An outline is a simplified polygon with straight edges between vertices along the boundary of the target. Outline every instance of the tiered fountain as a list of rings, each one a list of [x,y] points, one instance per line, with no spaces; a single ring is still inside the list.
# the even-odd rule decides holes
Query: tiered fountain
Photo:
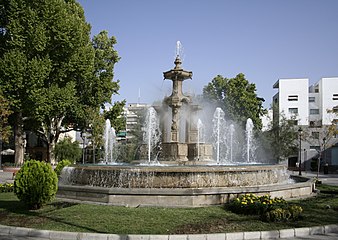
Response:
[[[197,114],[201,109],[198,105],[193,104],[191,97],[185,96],[182,92],[183,81],[192,77],[192,72],[183,70],[179,52],[179,43],[174,68],[164,73],[164,78],[173,81],[172,95],[163,99],[163,107],[151,108],[148,112],[147,122],[148,126],[144,135],[148,149],[148,159],[137,165],[114,165],[110,164],[94,166],[77,166],[67,167],[63,169],[59,183],[58,197],[72,199],[105,203],[114,205],[137,206],[196,207],[200,206],[221,204],[238,195],[244,193],[271,194],[272,196],[295,197],[312,194],[312,184],[307,182],[292,184],[288,184],[288,176],[285,165],[272,165],[252,164],[251,158],[253,158],[252,121],[248,120],[246,131],[246,151],[244,155],[245,164],[236,164],[233,158],[235,144],[233,140],[235,130],[232,124],[224,130],[224,112],[220,109],[216,109],[213,122],[213,133],[215,140],[214,144],[208,144],[201,140],[203,125]],[[159,159],[156,153],[152,160],[152,152],[155,147],[160,136],[162,151]],[[182,109],[185,109],[184,118]]]

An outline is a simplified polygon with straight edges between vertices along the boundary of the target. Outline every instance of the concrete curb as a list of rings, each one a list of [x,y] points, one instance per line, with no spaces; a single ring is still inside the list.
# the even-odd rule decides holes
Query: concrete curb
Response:
[[[269,231],[236,232],[232,233],[205,234],[169,235],[136,235],[132,234],[128,235],[110,234],[88,233],[41,230],[33,229],[29,228],[15,227],[0,225],[0,233],[10,235],[21,237],[24,236],[58,240],[70,240],[74,239],[81,240],[217,240],[243,240],[266,239],[279,239],[297,237],[303,237],[311,235],[324,235],[332,233],[338,233],[338,224],[331,225],[310,227]]]

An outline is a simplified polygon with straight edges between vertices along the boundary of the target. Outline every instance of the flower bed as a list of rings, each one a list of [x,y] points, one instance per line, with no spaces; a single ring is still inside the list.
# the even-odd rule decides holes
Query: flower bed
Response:
[[[233,200],[229,203],[228,208],[232,211],[236,213],[250,215],[260,215],[261,219],[268,222],[274,222],[296,220],[300,218],[303,210],[300,206],[290,204],[282,198],[273,198],[269,195],[258,196],[254,194],[244,194]]]
[[[14,190],[14,184],[10,183],[6,183],[2,184],[0,182],[0,193],[3,192],[13,192]]]

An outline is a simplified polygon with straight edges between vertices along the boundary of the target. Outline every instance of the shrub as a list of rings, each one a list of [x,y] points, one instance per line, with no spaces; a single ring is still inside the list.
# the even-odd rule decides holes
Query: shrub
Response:
[[[56,173],[53,170],[50,164],[34,160],[26,161],[16,175],[14,183],[14,192],[19,199],[21,201],[27,205],[31,209],[39,209],[44,204],[48,202],[52,201],[55,196],[57,189],[57,183],[58,181]]]
[[[55,169],[54,170],[58,177],[60,176],[61,172],[64,167],[72,164],[73,163],[69,160],[63,160],[59,162],[58,163]]]
[[[6,183],[2,184],[0,182],[0,193],[3,192],[13,192],[14,190],[14,184],[10,183]]]

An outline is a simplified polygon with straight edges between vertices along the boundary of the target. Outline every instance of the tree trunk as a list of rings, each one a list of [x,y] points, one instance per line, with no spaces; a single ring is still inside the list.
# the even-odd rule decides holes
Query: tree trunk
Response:
[[[23,128],[23,122],[22,113],[15,113],[14,119],[15,118],[14,124],[15,150],[15,164],[16,166],[20,166],[23,164],[24,160],[24,156],[25,138],[25,134]]]
[[[54,151],[56,143],[56,138],[54,137],[53,136],[47,144],[48,147],[47,148],[48,162],[52,164],[52,165],[56,164],[56,161]]]
[[[47,140],[47,156],[48,162],[54,165],[55,164],[57,164],[55,157],[54,150],[57,142],[59,138],[61,126],[64,116],[63,116],[59,118],[52,118],[50,124],[49,123],[49,128],[43,130]]]

